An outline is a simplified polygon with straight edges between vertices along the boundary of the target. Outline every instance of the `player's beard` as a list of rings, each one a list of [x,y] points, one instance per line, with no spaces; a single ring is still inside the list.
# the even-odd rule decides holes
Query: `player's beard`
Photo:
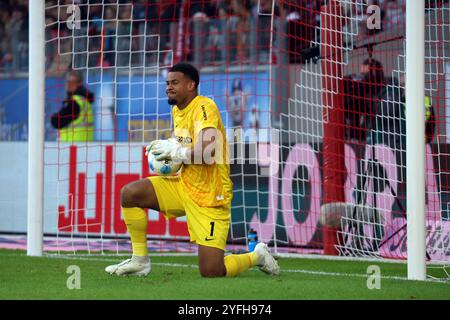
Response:
[[[169,97],[168,102],[168,104],[171,105],[176,105],[177,104],[177,100],[175,99],[170,99]]]

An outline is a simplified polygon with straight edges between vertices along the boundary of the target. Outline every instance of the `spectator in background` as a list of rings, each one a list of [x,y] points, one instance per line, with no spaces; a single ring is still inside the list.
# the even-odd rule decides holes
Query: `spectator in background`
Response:
[[[230,4],[228,0],[220,0],[218,1],[217,10],[219,19],[223,20],[224,19],[228,19],[230,11]]]
[[[184,15],[190,19],[188,30],[189,36],[190,36],[188,60],[192,61],[196,55],[200,58],[195,61],[204,64],[217,59],[218,36],[220,28],[220,24],[217,18],[217,11],[218,9],[216,0],[194,0],[186,3],[185,7],[186,13]],[[196,48],[196,37],[198,35],[201,42],[200,48]]]
[[[133,49],[136,49],[136,44],[133,40],[132,17],[132,4],[119,4],[118,7],[117,35],[117,38],[115,38],[117,51],[117,66],[123,67],[124,66],[128,66],[133,63],[132,59],[134,55],[132,55]]]
[[[47,1],[45,5],[51,7],[46,10],[46,16],[45,20],[46,26],[46,39],[59,39],[59,41],[50,41],[46,43],[46,61],[47,75],[52,76],[57,76],[68,71],[72,64],[73,53],[72,50],[73,39],[71,38],[72,32],[68,27],[66,22],[68,19],[69,15],[65,9],[59,10],[56,4],[69,6],[73,4],[72,0],[60,0],[59,3],[56,1]]]
[[[107,6],[104,11],[104,26],[105,30],[104,32],[105,36],[104,45],[104,52],[105,50],[103,61],[103,66],[111,66],[115,65],[116,57],[116,52],[115,48],[116,38],[117,22],[118,24],[117,17],[117,10],[116,6]]]
[[[405,75],[401,74],[400,79],[393,77],[389,79],[383,88],[380,93],[380,98],[376,103],[376,115],[374,123],[374,143],[381,143],[391,147],[395,150],[406,150],[406,134],[405,111],[406,104],[405,91]],[[425,143],[431,143],[434,138],[435,127],[434,110],[431,97],[425,96],[424,106],[426,119],[425,128]]]
[[[172,41],[177,41],[171,38],[171,23],[178,23],[180,16],[180,9],[182,4],[182,0],[153,0],[147,2],[145,9],[146,10],[147,30],[145,31],[147,35],[159,35],[159,37],[148,37],[146,45],[146,51],[153,51],[158,49],[162,50],[167,50],[171,49],[173,50],[176,48],[172,48]],[[157,61],[150,57],[147,61]],[[170,57],[166,57],[164,61]]]
[[[27,7],[20,4],[23,2],[19,2],[17,5],[13,6],[11,10],[11,14],[6,22],[4,26],[5,33],[10,43],[10,47],[12,50],[13,59],[12,63],[14,69],[18,70],[22,69],[26,70],[28,63],[28,11]]]
[[[365,97],[374,97],[378,96],[381,91],[384,87],[385,83],[384,71],[382,63],[377,60],[372,58],[368,58],[361,64],[360,68],[360,72],[362,80],[365,90]]]
[[[252,18],[256,23],[256,46],[255,50],[257,55],[257,62],[268,63],[274,59],[274,57],[269,57],[271,46],[271,41],[276,41],[275,36],[278,32],[274,26],[274,30],[271,29],[272,25],[272,8],[274,18],[280,16],[280,11],[278,5],[272,2],[276,0],[261,0],[255,3],[252,9]]]
[[[248,47],[249,43],[248,34],[250,30],[250,13],[247,1],[237,0],[231,0],[231,13],[229,18],[230,30],[230,35],[235,40],[232,42],[230,50],[235,51],[234,59],[238,63],[242,63],[246,60],[248,60],[249,54]]]
[[[230,32],[230,28],[234,27],[229,25],[236,25],[236,20],[240,19],[237,17],[230,19],[233,15],[233,10],[231,6],[231,1],[227,0],[217,0],[217,13],[216,18],[217,36],[215,39],[215,44],[218,50],[217,49],[215,60],[225,61],[229,62],[229,60],[235,60],[236,54],[236,37],[238,36],[235,31]],[[231,22],[232,19],[235,22]],[[228,33],[229,39],[227,36]]]
[[[67,89],[67,96],[63,103],[62,108],[56,113],[51,116],[51,123],[54,128],[59,130],[59,138],[61,142],[70,142],[93,141],[94,137],[94,122],[92,106],[91,104],[94,102],[94,94],[84,87],[81,73],[74,71],[70,71],[67,76],[66,91]]]
[[[89,4],[89,6],[87,11],[88,13],[88,19],[90,23],[92,29],[96,29],[97,31],[101,30],[103,21],[102,17],[103,11],[103,7],[101,1],[94,1]]]
[[[368,142],[370,144],[383,144],[394,150],[398,163],[398,169],[397,194],[404,194],[406,190],[406,119],[405,115],[406,111],[405,86],[405,74],[403,73],[398,80],[396,77],[391,77],[381,91],[379,97],[376,102],[376,112],[373,123],[371,138]],[[426,143],[430,143],[434,140],[435,128],[435,114],[432,102],[432,97],[426,95],[424,103],[425,119],[425,132],[423,138]],[[387,179],[386,175],[383,170],[373,170],[373,184],[375,188],[381,191],[384,189]],[[357,190],[363,190],[362,177],[357,176]],[[396,199],[401,203],[403,208],[406,208],[405,197],[400,196]],[[430,201],[428,193],[426,202]],[[371,162],[376,164],[376,161]],[[429,214],[434,215],[434,213]]]
[[[365,142],[367,137],[367,132],[372,126],[372,119],[374,112],[374,104],[385,84],[384,73],[382,64],[378,61],[372,58],[368,58],[360,65],[360,73],[356,75],[349,75],[344,77],[344,103],[346,131],[346,139],[350,141],[359,142]]]
[[[12,69],[13,65],[13,51],[9,37],[9,36],[6,32],[5,28],[5,24],[9,19],[9,12],[8,7],[2,5],[0,8],[0,69],[7,70]]]
[[[0,2],[0,25],[5,26],[8,21],[9,21],[11,13],[10,10],[11,10],[10,6],[6,3],[2,2]]]
[[[102,44],[103,20],[102,18],[103,10],[102,4],[98,1],[92,1],[89,5],[88,9],[85,8],[86,12],[82,14],[82,18],[86,13],[86,18],[89,22],[83,26],[87,29],[83,31],[83,36],[76,40],[82,40],[87,42],[87,46],[79,42],[80,47],[79,48],[82,53],[83,54],[79,56],[88,57],[83,59],[77,63],[76,67],[87,67],[91,68],[99,66],[103,63],[101,51]],[[87,31],[88,38],[83,37],[86,35],[86,30]]]
[[[315,4],[304,0],[299,5],[297,0],[286,0],[280,8],[280,15],[286,24],[287,46],[289,57],[289,63],[304,63],[305,61],[303,53],[303,50],[310,47],[310,43],[314,38],[316,23],[316,13],[313,6]]]
[[[203,19],[207,20],[216,16],[217,8],[217,1],[215,0],[192,0],[188,9],[189,11],[188,15],[190,18],[199,19]]]

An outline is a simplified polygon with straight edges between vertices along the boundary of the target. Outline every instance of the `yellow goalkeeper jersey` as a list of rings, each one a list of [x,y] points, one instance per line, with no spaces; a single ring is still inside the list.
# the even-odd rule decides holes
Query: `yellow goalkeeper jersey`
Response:
[[[213,128],[217,129],[216,146],[213,164],[196,164],[195,160],[193,164],[184,164],[179,177],[184,188],[196,203],[200,206],[213,207],[230,204],[232,199],[232,182],[230,178],[230,169],[228,152],[225,131],[218,108],[213,100],[203,96],[196,96],[187,107],[181,110],[176,106],[173,107],[172,112],[174,128],[174,133],[178,141],[185,147],[193,147],[197,142],[200,131],[206,128]]]

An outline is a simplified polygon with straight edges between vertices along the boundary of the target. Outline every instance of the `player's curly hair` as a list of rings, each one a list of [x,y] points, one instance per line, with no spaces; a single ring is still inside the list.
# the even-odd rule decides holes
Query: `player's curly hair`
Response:
[[[169,72],[180,72],[189,77],[189,78],[195,82],[197,88],[199,84],[200,79],[198,70],[192,65],[187,63],[180,63],[173,65],[169,70]]]

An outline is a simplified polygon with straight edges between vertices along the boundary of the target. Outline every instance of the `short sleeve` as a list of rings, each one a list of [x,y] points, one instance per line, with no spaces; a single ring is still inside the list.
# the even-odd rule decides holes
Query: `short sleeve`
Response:
[[[218,129],[220,120],[220,115],[219,111],[217,107],[213,101],[209,101],[201,104],[195,110],[193,119],[194,121],[194,136],[197,137],[200,131],[206,128],[214,128]]]

